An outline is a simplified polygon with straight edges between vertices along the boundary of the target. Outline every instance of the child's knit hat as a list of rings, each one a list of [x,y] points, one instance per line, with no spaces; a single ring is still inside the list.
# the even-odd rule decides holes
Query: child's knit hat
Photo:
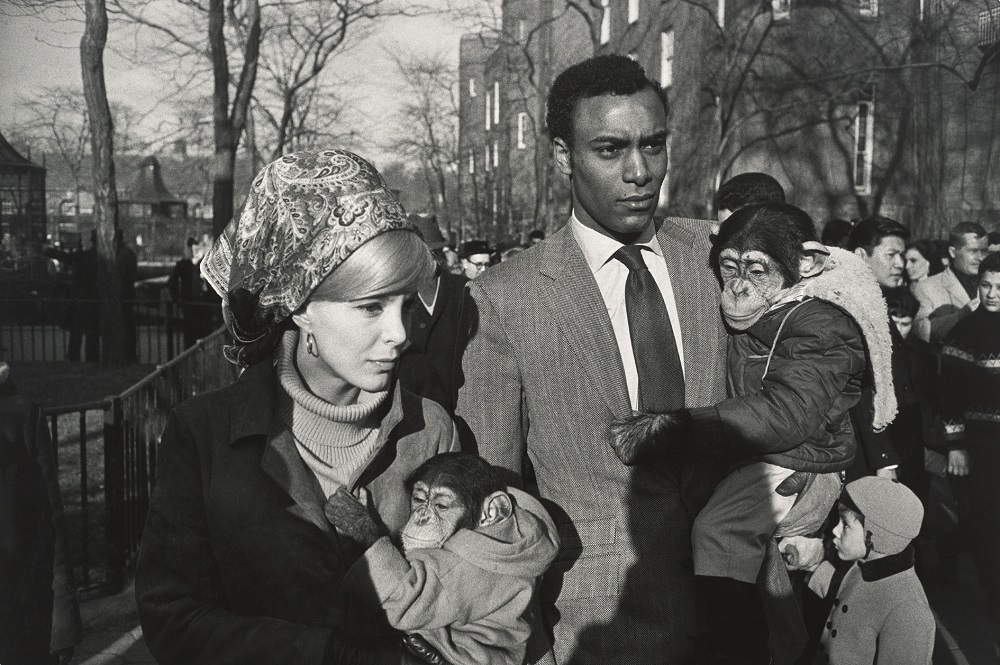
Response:
[[[906,486],[893,480],[871,476],[861,478],[846,485],[844,492],[850,500],[845,502],[849,508],[857,510],[864,516],[864,528],[872,534],[871,539],[874,551],[887,555],[899,553],[919,534],[924,514],[923,506],[917,496]]]

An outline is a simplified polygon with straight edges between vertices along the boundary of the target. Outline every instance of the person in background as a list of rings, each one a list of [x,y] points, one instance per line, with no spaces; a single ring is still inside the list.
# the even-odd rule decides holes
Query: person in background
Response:
[[[124,239],[124,234],[122,228],[117,228],[114,235],[118,266],[118,273],[121,285],[121,295],[123,303],[123,313],[125,356],[126,363],[131,364],[137,362],[137,344],[134,312],[136,301],[136,281],[138,274],[137,255]]]
[[[839,522],[833,531],[833,544],[840,562],[848,565],[831,604],[819,648],[812,661],[818,665],[931,665],[936,626],[924,589],[914,570],[914,553],[910,543],[920,532],[924,511],[919,499],[906,487],[889,479],[866,477],[846,484],[838,506]],[[794,550],[785,554],[789,569],[809,571],[808,587],[820,597],[830,597],[829,590],[838,583],[838,565],[824,559],[822,541],[800,538],[793,543]]]
[[[736,211],[747,205],[765,203],[786,203],[785,193],[778,181],[768,174],[757,172],[748,172],[734,176],[721,185],[716,195],[717,223],[713,223],[711,227],[711,234],[716,234],[721,223]]]
[[[942,413],[949,456],[948,472],[955,476],[968,476],[969,511],[959,517],[959,528],[970,537],[978,575],[988,594],[988,607],[995,622],[1000,626],[1000,492],[997,487],[1000,476],[1000,358],[1000,254],[990,254],[979,264],[978,292],[979,308],[957,323],[946,338],[941,355],[941,379]]]
[[[72,362],[81,361],[81,346],[83,346],[83,359],[87,362],[99,362],[101,346],[97,280],[97,232],[94,228],[89,235],[90,243],[87,248],[69,251],[48,247],[41,249],[44,255],[66,264],[71,268],[71,286],[69,294],[70,315],[69,320],[70,333],[68,342],[67,359]]]
[[[183,257],[177,261],[168,280],[168,288],[171,300],[180,310],[184,344],[184,348],[188,348],[211,332],[212,324],[211,311],[205,301],[205,292],[207,287],[199,271],[199,264],[195,253],[199,246],[195,238],[190,237],[185,241]]]
[[[527,246],[529,247],[534,245],[544,240],[546,236],[545,232],[541,229],[533,229],[528,235],[528,241]]]
[[[988,233],[988,252],[992,254],[993,253],[1000,252],[1000,231],[992,231]]]
[[[915,289],[915,285],[926,278],[940,273],[944,270],[944,266],[940,259],[932,241],[926,240],[911,240],[906,245],[905,256],[905,270],[908,282],[911,290]]]
[[[443,407],[404,390],[396,379],[397,359],[406,343],[410,311],[419,287],[432,278],[434,260],[385,182],[370,163],[351,152],[332,150],[290,153],[264,167],[254,181],[242,213],[230,223],[202,262],[202,273],[223,300],[224,317],[235,341],[225,355],[245,369],[233,385],[189,399],[171,412],[158,449],[155,485],[136,570],[136,600],[146,643],[159,665],[234,663],[294,663],[298,665],[402,665],[423,660],[410,638],[390,629],[384,615],[361,610],[345,598],[345,574],[364,552],[361,545],[333,528],[323,513],[327,499],[342,487],[365,504],[395,538],[410,516],[410,499],[403,482],[425,459],[459,447],[456,429]]]
[[[848,239],[853,226],[850,221],[838,218],[834,218],[826,222],[821,233],[821,242],[825,245],[835,247],[846,248]]]
[[[455,409],[458,389],[457,373],[464,342],[460,325],[462,292],[468,281],[464,276],[454,275],[446,271],[445,241],[434,216],[411,214],[408,218],[419,231],[436,262],[434,277],[420,287],[418,293],[419,302],[412,307],[409,344],[400,357],[399,380],[402,386],[418,395],[438,402],[452,415]]]
[[[939,348],[954,325],[969,315],[979,306],[978,289],[978,276],[979,264],[987,253],[988,241],[985,229],[976,223],[962,222],[953,227],[949,235],[949,253],[951,264],[942,272],[917,283],[913,290],[920,304],[918,315],[914,323],[914,333],[921,338]]]
[[[464,274],[467,279],[472,280],[476,278],[486,270],[491,265],[492,259],[492,251],[489,245],[486,241],[478,240],[472,240],[462,244],[458,252]]]

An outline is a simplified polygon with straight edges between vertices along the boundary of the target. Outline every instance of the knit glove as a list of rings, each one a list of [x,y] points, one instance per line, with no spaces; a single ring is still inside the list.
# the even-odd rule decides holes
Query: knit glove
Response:
[[[379,538],[388,535],[388,531],[377,518],[372,515],[368,508],[357,500],[348,490],[341,486],[336,491],[328,500],[324,507],[324,513],[328,521],[341,533],[358,543],[362,548],[367,549],[373,545]]]

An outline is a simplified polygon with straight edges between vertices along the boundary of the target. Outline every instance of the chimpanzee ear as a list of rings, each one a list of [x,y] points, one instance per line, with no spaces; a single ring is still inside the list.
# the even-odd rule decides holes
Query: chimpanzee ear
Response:
[[[498,491],[488,496],[484,502],[481,518],[478,525],[480,528],[490,526],[506,519],[512,515],[513,507],[510,495],[504,491]]]
[[[802,279],[815,276],[823,272],[830,252],[826,246],[816,241],[807,241],[803,243],[800,261],[799,272]]]

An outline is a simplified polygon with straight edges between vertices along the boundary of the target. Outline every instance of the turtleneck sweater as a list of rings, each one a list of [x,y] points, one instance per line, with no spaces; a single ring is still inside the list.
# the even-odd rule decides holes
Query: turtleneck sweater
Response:
[[[295,356],[298,340],[298,331],[292,330],[284,333],[277,362],[276,373],[280,389],[276,391],[278,416],[290,430],[302,459],[317,478],[326,496],[331,496],[338,487],[345,485],[368,463],[374,453],[378,438],[380,421],[378,417],[379,408],[386,400],[389,391],[374,393],[361,391],[356,403],[342,406],[329,403],[313,394],[304,383],[296,367]]]

